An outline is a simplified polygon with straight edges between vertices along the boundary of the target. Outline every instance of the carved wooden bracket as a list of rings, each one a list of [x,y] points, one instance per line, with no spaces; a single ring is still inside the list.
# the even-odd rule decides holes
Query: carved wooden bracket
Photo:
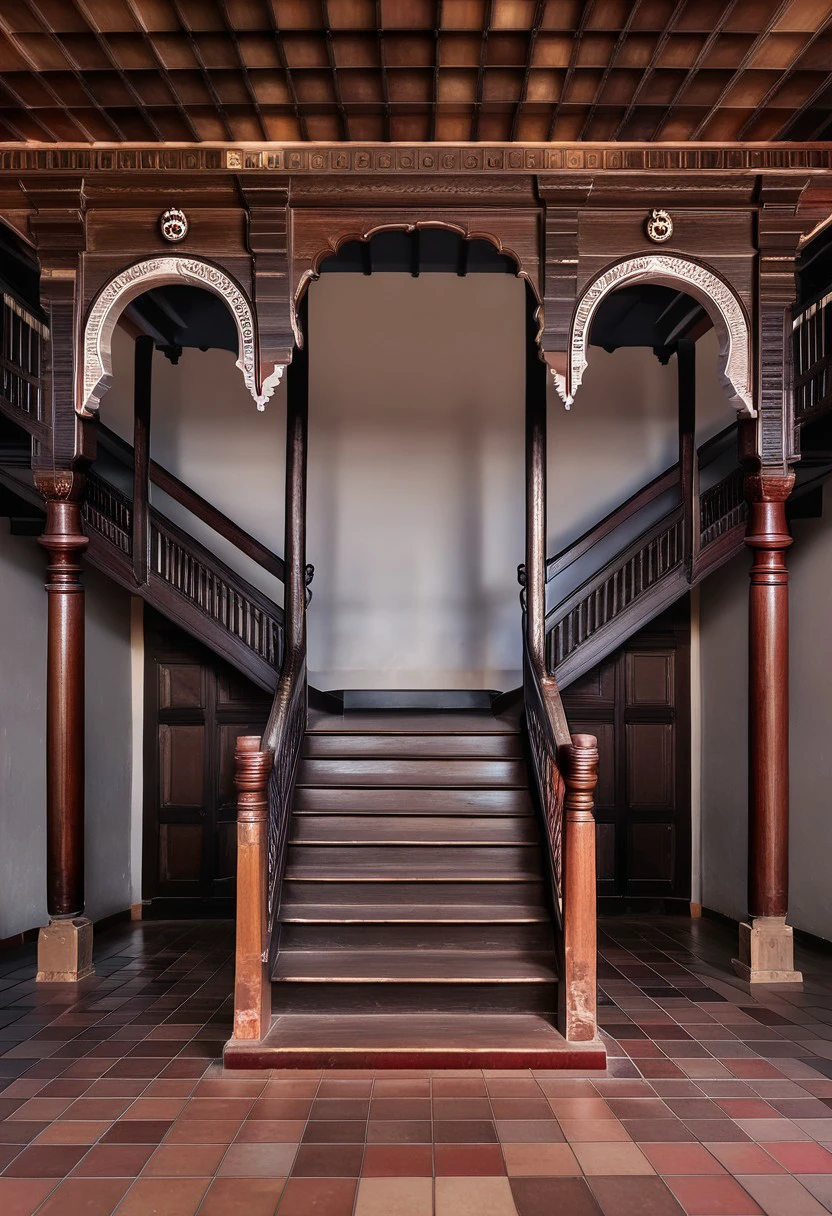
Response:
[[[298,328],[291,296],[289,257],[290,229],[289,193],[287,182],[253,186],[241,178],[240,187],[248,214],[247,241],[252,257],[252,290],[255,306],[258,338],[257,351],[261,377],[267,378],[267,369],[279,365],[285,366],[291,362],[294,346],[303,340]]]
[[[275,391],[285,369],[285,364],[275,364],[265,377],[257,353],[255,316],[248,298],[237,283],[213,263],[190,256],[156,256],[134,263],[111,280],[92,302],[83,331],[81,388],[77,411],[81,416],[92,417],[97,412],[102,397],[112,383],[112,337],[119,315],[130,301],[151,287],[184,281],[211,291],[223,300],[234,318],[238,335],[238,367],[242,371],[245,384],[260,411]]]
[[[653,282],[668,285],[684,291],[698,300],[710,315],[720,341],[719,362],[720,379],[731,403],[744,415],[755,418],[749,322],[738,295],[722,278],[702,264],[676,255],[655,253],[639,255],[621,261],[610,267],[586,288],[577,304],[573,317],[565,366],[552,365],[557,390],[567,408],[572,404],[587,364],[587,355],[592,319],[604,298],[619,287],[641,282]]]
[[[570,329],[577,296],[577,281],[579,261],[579,228],[581,212],[589,197],[593,184],[592,178],[572,181],[539,177],[537,190],[544,202],[544,313],[541,343],[543,355],[552,373],[559,394],[568,409],[571,402],[565,400]]]

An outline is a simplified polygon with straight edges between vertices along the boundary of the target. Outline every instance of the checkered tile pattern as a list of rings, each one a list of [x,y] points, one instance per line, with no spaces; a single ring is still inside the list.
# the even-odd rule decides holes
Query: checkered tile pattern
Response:
[[[666,919],[605,921],[601,936],[602,1023],[611,1059],[606,1074],[454,1071],[224,1073],[218,1056],[229,1031],[233,936],[230,925],[144,923],[103,932],[98,937],[96,977],[76,988],[36,985],[31,947],[0,957],[0,1206],[4,1216],[110,1216],[532,1216],[820,1216],[832,1210],[832,976],[828,956],[803,950],[804,987],[749,992],[730,971],[734,934],[714,922]]]

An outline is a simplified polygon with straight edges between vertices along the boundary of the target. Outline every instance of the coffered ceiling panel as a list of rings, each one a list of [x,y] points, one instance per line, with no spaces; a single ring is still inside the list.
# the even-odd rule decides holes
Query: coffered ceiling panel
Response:
[[[499,141],[824,140],[832,137],[832,0],[432,0],[3,0],[0,4],[0,140],[11,142],[142,142],[234,140],[478,140]]]

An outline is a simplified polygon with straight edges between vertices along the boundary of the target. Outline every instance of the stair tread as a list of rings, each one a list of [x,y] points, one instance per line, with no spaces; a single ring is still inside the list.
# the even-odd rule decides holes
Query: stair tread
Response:
[[[291,840],[293,844],[310,843],[353,844],[427,844],[439,846],[444,843],[482,845],[497,847],[506,844],[539,846],[540,838],[536,823],[531,816],[504,819],[495,817],[481,819],[476,817],[431,817],[375,815],[357,816],[332,814],[317,816],[306,814],[293,821]]]
[[[350,923],[473,923],[490,924],[547,923],[551,920],[548,911],[543,905],[495,904],[485,907],[478,904],[425,904],[400,906],[389,904],[335,904],[322,902],[318,904],[296,904],[287,902],[282,906],[279,918],[281,922]]]
[[[517,760],[392,759],[384,757],[372,759],[305,759],[300,762],[297,783],[300,787],[341,786],[394,786],[406,788],[457,786],[527,788],[526,764]]]
[[[417,734],[373,734],[318,732],[306,735],[302,756],[306,758],[322,759],[326,758],[465,759],[522,759],[521,741],[518,735],[498,734],[437,734],[424,732]]]
[[[333,786],[296,787],[293,808],[293,814],[320,813],[349,813],[361,814],[384,813],[427,815],[463,814],[532,816],[534,812],[527,788],[489,787],[470,788],[458,787],[449,789],[435,788],[340,788]]]
[[[553,957],[550,953],[440,950],[399,951],[401,950],[287,950],[279,952],[272,977],[279,981],[377,983],[447,983],[458,984],[481,983],[551,983],[556,980]]]
[[[566,1045],[566,1041],[546,1018],[532,1014],[408,1014],[321,1015],[307,1014],[284,1014],[273,1018],[269,1033],[263,1044],[268,1047],[271,1038],[285,1049],[326,1046],[340,1052],[369,1047],[412,1049],[421,1051],[444,1050],[451,1046],[485,1049],[498,1045],[506,1051],[517,1051],[530,1047]]]
[[[502,734],[517,735],[519,731],[517,722],[509,717],[496,717],[488,713],[477,713],[458,711],[391,711],[387,712],[365,711],[354,711],[342,716],[314,710],[309,711],[307,733],[369,734],[409,734],[436,733],[449,735],[458,734]]]

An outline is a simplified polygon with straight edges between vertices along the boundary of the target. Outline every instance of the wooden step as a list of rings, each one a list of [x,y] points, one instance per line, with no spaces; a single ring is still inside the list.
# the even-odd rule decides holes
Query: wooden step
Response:
[[[421,918],[398,919],[396,909],[386,908],[387,916],[369,915],[345,919],[330,907],[328,916],[323,915],[323,909],[316,907],[317,917],[307,918],[297,916],[297,906],[293,906],[293,915],[288,917],[281,911],[279,943],[280,951],[310,950],[321,951],[340,949],[351,950],[417,951],[430,950],[478,950],[528,952],[554,952],[553,929],[548,917],[487,921],[433,916],[429,908],[423,908]]]
[[[437,846],[417,845],[355,845],[348,849],[323,845],[291,845],[288,850],[286,876],[291,879],[301,876],[343,881],[376,877],[400,878],[411,881],[451,880],[460,882],[483,881],[516,881],[519,876],[540,876],[542,863],[540,849],[535,846],[504,846],[499,849],[477,846],[441,845]]]
[[[310,709],[308,721],[308,733],[345,733],[414,734],[427,733],[451,735],[456,734],[518,733],[518,723],[515,716],[495,716],[491,713],[439,712],[422,711],[418,712],[400,711],[393,713],[363,711],[337,715]]]
[[[380,758],[389,757],[401,759],[452,758],[523,759],[522,744],[518,734],[485,733],[481,734],[401,734],[315,733],[306,735],[303,753],[305,758]]]
[[[375,1069],[604,1069],[607,1062],[602,1043],[568,1044],[547,1018],[526,1014],[409,1014],[391,1015],[285,1015],[274,1018],[269,1033],[262,1043],[228,1042],[223,1061],[228,1069],[310,1068]]]
[[[452,903],[432,902],[421,904],[404,904],[392,905],[388,903],[345,904],[333,903],[314,905],[284,901],[279,915],[282,922],[307,922],[336,920],[342,923],[365,923],[374,921],[403,924],[423,922],[430,923],[523,923],[536,922],[549,923],[549,912],[543,905],[525,907],[510,903],[492,903],[487,906],[478,903]]]
[[[346,907],[367,904],[389,904],[393,906],[452,904],[468,907],[478,904],[485,907],[496,901],[502,906],[510,904],[521,908],[542,906],[544,899],[544,882],[541,873],[511,878],[496,885],[494,878],[480,879],[469,877],[464,883],[435,876],[417,881],[389,873],[370,878],[324,877],[313,871],[294,876],[288,871],[283,887],[284,902],[291,905],[337,904]]]
[[[512,1010],[554,1013],[557,1007],[557,986],[553,952],[449,950],[336,950],[285,950],[278,953],[273,969],[273,1007],[276,1012],[320,1012],[323,1007],[333,1012],[370,1012],[427,1010],[468,1011]]]
[[[417,760],[382,758],[357,759],[302,759],[299,768],[297,784],[301,786],[358,786],[374,788],[388,786],[412,788],[427,787],[495,787],[526,788],[527,782],[525,766],[521,761],[501,760]]]
[[[292,818],[290,838],[293,844],[312,844],[353,845],[366,844],[406,845],[427,844],[434,846],[451,845],[470,845],[500,847],[504,845],[526,845],[540,847],[540,834],[535,820],[530,817],[503,818],[390,816],[380,815],[351,816],[330,814],[317,816],[309,814]]]
[[[294,814],[317,813],[341,813],[364,814],[386,813],[424,815],[456,815],[472,813],[479,816],[488,815],[533,815],[533,809],[528,789],[512,788],[399,789],[393,788],[348,789],[320,787],[318,788],[296,788],[293,807]]]

